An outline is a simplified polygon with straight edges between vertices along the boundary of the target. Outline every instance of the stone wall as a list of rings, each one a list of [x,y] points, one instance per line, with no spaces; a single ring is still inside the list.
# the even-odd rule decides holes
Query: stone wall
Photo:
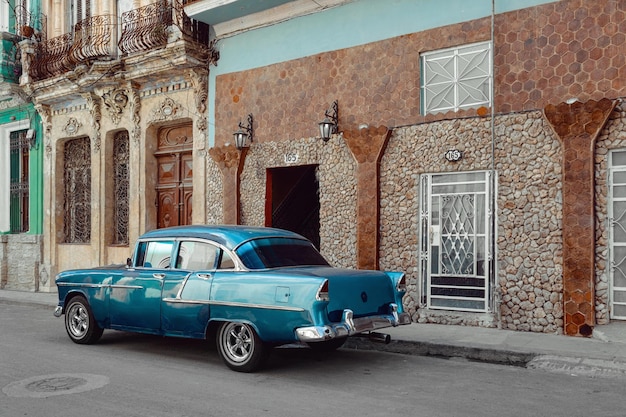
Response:
[[[26,291],[38,291],[40,284],[39,274],[42,261],[42,235],[20,234],[13,235],[0,235],[0,289]],[[49,278],[44,274],[45,279]]]
[[[265,224],[265,209],[266,169],[289,166],[285,161],[285,154],[297,155],[297,165],[318,165],[317,173],[319,184],[320,212],[320,230],[321,252],[334,267],[354,267],[356,262],[356,178],[355,174],[356,164],[340,136],[335,136],[328,143],[315,138],[302,139],[289,142],[273,142],[256,144],[249,149],[241,177],[241,224],[261,226]]]
[[[405,305],[416,321],[455,324],[494,326],[498,324],[508,329],[555,333],[562,325],[561,284],[561,178],[560,145],[539,111],[497,117],[492,158],[492,136],[490,119],[472,118],[429,123],[395,130],[381,164],[381,269],[403,270],[409,276],[409,291],[405,299]],[[419,252],[420,174],[431,173],[488,170],[492,169],[492,160],[497,173],[497,277],[493,283],[495,294],[490,315],[478,314],[426,311],[420,299]],[[463,159],[458,162],[448,162],[443,155],[449,148],[463,151]]]
[[[405,271],[409,282],[405,305],[415,321],[497,327],[521,331],[560,333],[563,327],[562,145],[540,111],[497,116],[493,133],[490,118],[470,118],[441,121],[394,129],[380,164],[380,269]],[[426,310],[420,297],[421,285],[419,247],[420,202],[420,175],[426,173],[457,172],[487,170],[496,169],[497,180],[496,241],[496,274],[492,283],[493,297],[490,311],[485,314]],[[354,268],[356,264],[356,164],[340,134],[327,143],[314,138],[255,144],[248,151],[241,179],[241,224],[263,225],[267,168],[288,166],[283,156],[297,153],[299,165],[318,165],[321,251],[334,266]],[[598,324],[608,323],[608,273],[606,264],[608,248],[606,175],[608,150],[626,147],[626,106],[622,103],[613,114],[596,147],[597,253],[596,313]],[[220,223],[221,175],[213,163],[209,162],[208,183],[209,184],[208,223]],[[463,158],[457,162],[448,162],[443,155],[450,149],[462,150]]]

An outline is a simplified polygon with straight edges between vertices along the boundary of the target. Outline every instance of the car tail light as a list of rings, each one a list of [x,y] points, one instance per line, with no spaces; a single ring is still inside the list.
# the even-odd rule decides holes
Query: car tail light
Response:
[[[322,284],[318,290],[316,297],[317,301],[329,301],[329,281],[325,280]]]
[[[396,290],[399,292],[407,292],[406,277],[407,276],[403,275],[402,276],[398,281],[396,285]]]

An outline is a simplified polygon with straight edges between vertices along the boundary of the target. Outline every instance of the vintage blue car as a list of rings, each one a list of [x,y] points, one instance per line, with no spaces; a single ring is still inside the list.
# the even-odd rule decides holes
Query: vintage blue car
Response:
[[[315,349],[330,350],[339,348],[349,336],[370,334],[379,339],[388,340],[388,336],[375,331],[382,328],[410,324],[410,316],[402,310],[402,298],[406,290],[406,279],[403,273],[332,268],[311,243],[300,235],[284,230],[264,227],[195,225],[159,229],[148,232],[138,239],[133,255],[126,264],[61,272],[56,278],[59,300],[54,316],[65,314],[65,327],[71,340],[80,344],[90,344],[99,341],[104,328],[161,335],[201,339],[215,337],[218,352],[227,366],[236,371],[252,372],[262,365],[272,347],[284,344],[304,343]]]

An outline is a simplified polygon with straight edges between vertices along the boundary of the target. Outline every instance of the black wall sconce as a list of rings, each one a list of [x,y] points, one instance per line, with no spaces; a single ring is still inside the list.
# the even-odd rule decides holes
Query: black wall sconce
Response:
[[[233,134],[236,148],[240,150],[248,146],[248,137],[251,143],[253,140],[254,135],[253,120],[253,115],[249,113],[247,120],[247,125],[244,126],[240,120],[238,127],[240,129]]]
[[[329,140],[332,134],[337,133],[338,129],[338,102],[339,101],[335,100],[332,105],[325,113],[325,119],[319,123],[320,134],[322,139],[326,142]]]

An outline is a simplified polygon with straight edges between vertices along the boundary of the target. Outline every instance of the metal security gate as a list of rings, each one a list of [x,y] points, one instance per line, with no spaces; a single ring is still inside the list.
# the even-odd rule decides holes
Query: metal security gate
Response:
[[[611,152],[609,160],[609,205],[608,209],[609,225],[609,234],[610,290],[610,319],[626,320],[626,150]]]
[[[430,309],[482,312],[488,311],[490,306],[491,268],[492,257],[490,248],[492,241],[490,210],[490,192],[491,174],[487,172],[469,172],[467,173],[425,174],[421,180],[421,226],[420,247],[422,287],[422,302]]]

